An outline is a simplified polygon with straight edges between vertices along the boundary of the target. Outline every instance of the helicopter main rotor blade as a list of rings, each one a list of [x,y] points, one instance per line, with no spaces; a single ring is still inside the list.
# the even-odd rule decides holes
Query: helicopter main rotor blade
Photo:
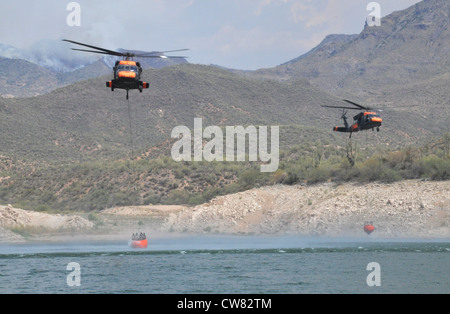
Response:
[[[365,107],[354,102],[349,100],[344,99],[343,101],[344,101],[358,107],[358,108],[366,110],[372,110],[368,107]]]
[[[356,110],[360,110],[360,109],[353,107],[336,106],[333,106],[321,105],[321,107],[333,108],[338,109],[347,109]]]
[[[87,52],[94,53],[109,55],[120,56],[122,56],[122,54],[118,53],[117,54],[113,54],[106,52],[90,50],[86,50],[82,49],[71,48],[71,50]]]
[[[383,109],[370,107],[365,107],[353,102],[348,100],[343,100],[345,101],[356,106],[357,106],[362,109],[367,110],[382,112],[384,111]]]
[[[131,58],[135,57],[146,58],[161,58],[165,59],[170,58],[189,58],[182,56],[165,56],[164,53],[175,52],[186,51],[190,49],[185,49],[166,51],[149,52],[140,54],[136,54],[131,52],[120,52],[107,49],[86,44],[66,39],[62,40],[74,44],[79,45],[90,48],[95,50],[78,49],[72,48],[70,49],[74,50],[93,53],[103,54],[117,56],[127,57]]]
[[[173,56],[157,55],[133,55],[137,58],[160,58],[164,59],[181,58],[187,58],[189,57],[181,56]]]
[[[184,51],[188,51],[191,49],[180,49],[178,50],[165,51],[157,52],[160,53],[166,53],[179,52]]]
[[[146,52],[147,53],[136,54],[136,57],[144,57],[148,56],[152,57],[152,55],[157,56],[161,56],[165,54],[166,53],[179,52],[183,51],[187,51],[190,49],[180,49],[180,50],[162,51]]]
[[[64,41],[75,44],[98,50],[99,50],[106,53],[103,54],[108,54],[116,56],[124,56],[124,54],[119,52],[114,51],[103,48],[98,47],[81,43],[79,42],[74,41],[65,39],[62,40]],[[82,50],[80,51],[92,52],[94,51]]]

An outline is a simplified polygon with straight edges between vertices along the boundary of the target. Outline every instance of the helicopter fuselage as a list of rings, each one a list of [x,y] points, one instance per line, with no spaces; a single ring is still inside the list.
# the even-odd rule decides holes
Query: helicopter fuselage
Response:
[[[134,61],[125,60],[123,61],[117,61],[113,69],[114,79],[106,83],[107,88],[108,86],[113,92],[115,88],[119,89],[123,89],[128,90],[138,89],[141,93],[143,88],[149,88],[149,84],[140,80],[142,72],[142,68],[139,63]]]
[[[373,131],[376,127],[377,131],[379,131],[382,124],[382,117],[372,110],[377,110],[367,107],[363,106],[352,101],[344,99],[343,101],[347,103],[352,105],[354,107],[348,106],[338,106],[322,105],[322,107],[332,108],[339,109],[343,109],[342,118],[344,122],[345,127],[339,127],[337,126],[333,128],[333,131],[350,133],[350,138],[353,132],[355,132],[372,129]],[[364,110],[353,117],[353,124],[349,125],[348,121],[346,116],[347,112],[345,109],[358,110]]]
[[[382,118],[377,113],[373,112],[365,111],[367,112],[362,112],[353,117],[354,121],[351,126],[341,127],[336,126],[333,130],[337,132],[344,132],[351,133],[366,130],[374,129],[376,128],[378,132],[382,122]]]
[[[143,88],[149,88],[149,84],[140,80],[140,77],[142,72],[142,68],[138,62],[132,61],[133,57],[142,58],[161,58],[165,59],[172,58],[187,58],[182,56],[167,56],[163,53],[185,51],[189,49],[175,50],[137,53],[129,51],[123,52],[115,51],[78,42],[66,39],[63,39],[63,41],[89,48],[91,50],[83,49],[71,48],[72,50],[106,55],[110,55],[119,57],[123,57],[123,61],[117,61],[113,69],[114,77],[111,81],[106,82],[106,86],[112,90],[113,92],[115,88],[127,90],[127,94],[126,98],[128,99],[128,94],[129,90],[137,89],[142,93]]]

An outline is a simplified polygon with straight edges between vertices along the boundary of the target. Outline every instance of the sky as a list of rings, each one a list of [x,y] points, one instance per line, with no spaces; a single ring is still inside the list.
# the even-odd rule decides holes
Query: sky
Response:
[[[273,67],[295,58],[309,51],[321,42],[328,34],[356,34],[362,32],[367,16],[372,12],[366,9],[371,0],[125,0],[80,0],[76,1],[60,0],[0,0],[0,43],[23,49],[31,47],[43,39],[59,40],[64,38],[79,41],[113,50],[120,48],[145,51],[159,51],[189,48],[190,50],[181,54],[189,57],[188,62],[199,64],[213,64],[236,69],[252,70]],[[406,9],[420,0],[378,0],[382,17],[395,11]],[[69,25],[67,21],[69,14],[72,22],[78,21],[73,18],[75,10],[67,5],[75,1],[79,6],[79,25]],[[68,48],[71,44],[63,43],[67,49],[67,54],[72,53]]]

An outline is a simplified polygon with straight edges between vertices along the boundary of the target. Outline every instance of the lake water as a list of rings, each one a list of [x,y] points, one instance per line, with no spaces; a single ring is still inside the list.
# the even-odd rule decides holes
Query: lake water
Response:
[[[393,240],[368,238],[354,239],[334,239],[287,236],[260,237],[252,236],[172,236],[164,238],[150,239],[148,249],[138,250],[128,248],[126,239],[122,242],[104,242],[41,244],[32,243],[0,245],[0,293],[138,293],[161,294],[286,294],[333,293],[450,293],[450,241]]]

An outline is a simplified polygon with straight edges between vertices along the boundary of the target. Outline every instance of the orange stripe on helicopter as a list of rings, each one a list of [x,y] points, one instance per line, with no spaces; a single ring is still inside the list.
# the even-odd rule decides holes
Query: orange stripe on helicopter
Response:
[[[122,78],[136,78],[136,73],[131,71],[122,71],[120,72],[119,73],[119,77]]]
[[[377,117],[373,117],[375,118],[372,118],[372,122],[380,122],[381,123],[382,122],[382,118]]]
[[[130,61],[122,60],[124,61],[120,61],[119,64],[121,65],[136,66],[136,62],[134,61]]]

